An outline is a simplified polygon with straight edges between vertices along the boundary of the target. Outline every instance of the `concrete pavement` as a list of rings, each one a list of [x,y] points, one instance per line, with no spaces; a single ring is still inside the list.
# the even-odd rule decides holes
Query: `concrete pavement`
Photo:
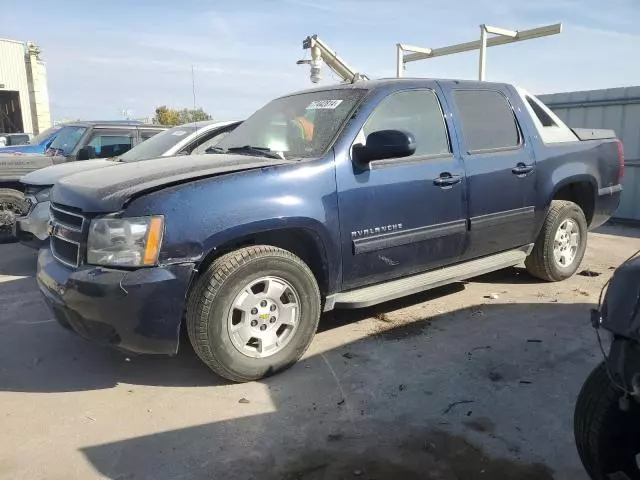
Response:
[[[15,244],[0,246],[0,479],[252,479],[425,478],[586,479],[573,445],[572,430],[573,404],[583,380],[601,359],[587,313],[614,267],[640,247],[638,230],[610,227],[590,236],[588,252],[582,266],[600,274],[595,277],[578,276],[556,285],[539,282],[518,267],[365,310],[333,312],[322,319],[320,331],[305,358],[289,371],[263,381],[240,385],[227,384],[201,364],[186,344],[177,358],[131,357],[89,344],[59,327],[41,300],[34,279],[35,252]]]

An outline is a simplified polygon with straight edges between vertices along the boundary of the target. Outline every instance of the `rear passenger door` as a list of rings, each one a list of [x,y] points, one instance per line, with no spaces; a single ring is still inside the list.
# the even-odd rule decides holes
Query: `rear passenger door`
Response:
[[[510,93],[505,87],[489,85],[484,89],[457,88],[451,85],[447,92],[454,110],[461,153],[466,173],[468,198],[469,236],[463,259],[468,259],[496,253],[533,242],[534,230],[534,208],[536,196],[536,173],[533,152],[519,124],[509,98]]]

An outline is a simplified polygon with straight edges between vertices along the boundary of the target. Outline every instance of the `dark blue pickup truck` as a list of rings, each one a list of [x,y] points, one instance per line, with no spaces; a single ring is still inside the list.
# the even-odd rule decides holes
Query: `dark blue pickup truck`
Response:
[[[574,274],[585,252],[588,230],[603,223],[618,206],[623,164],[622,146],[611,131],[571,130],[531,94],[506,84],[444,80],[393,79],[361,82],[300,92],[269,102],[217,145],[214,154],[161,159],[64,177],[52,190],[50,247],[39,251],[37,279],[42,292],[62,325],[94,341],[137,353],[176,354],[182,327],[186,329],[199,358],[217,373],[234,381],[250,381],[286,368],[297,361],[312,341],[322,311],[368,306],[523,262],[533,275],[547,281],[560,281]]]

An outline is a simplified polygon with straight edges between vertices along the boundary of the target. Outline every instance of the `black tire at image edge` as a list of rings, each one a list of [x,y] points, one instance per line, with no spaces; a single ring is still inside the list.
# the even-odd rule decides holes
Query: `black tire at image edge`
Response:
[[[578,452],[584,467],[592,480],[608,480],[613,473],[622,472],[631,480],[640,480],[640,471],[636,459],[636,454],[640,449],[640,443],[638,439],[640,423],[640,408],[632,400],[632,408],[630,412],[624,412],[619,409],[619,402],[622,392],[611,383],[605,364],[601,363],[594,369],[585,382],[579,394],[574,411],[574,438]]]

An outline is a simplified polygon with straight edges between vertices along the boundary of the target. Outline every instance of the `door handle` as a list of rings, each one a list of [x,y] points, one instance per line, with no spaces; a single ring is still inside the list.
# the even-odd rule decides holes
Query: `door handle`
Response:
[[[523,163],[519,163],[512,169],[512,173],[519,176],[522,176],[526,175],[532,171],[533,171],[534,167],[533,165],[527,165]]]
[[[451,187],[456,184],[461,182],[463,176],[457,175],[452,175],[447,172],[443,172],[445,173],[441,173],[439,177],[433,180],[434,185],[444,188]]]

